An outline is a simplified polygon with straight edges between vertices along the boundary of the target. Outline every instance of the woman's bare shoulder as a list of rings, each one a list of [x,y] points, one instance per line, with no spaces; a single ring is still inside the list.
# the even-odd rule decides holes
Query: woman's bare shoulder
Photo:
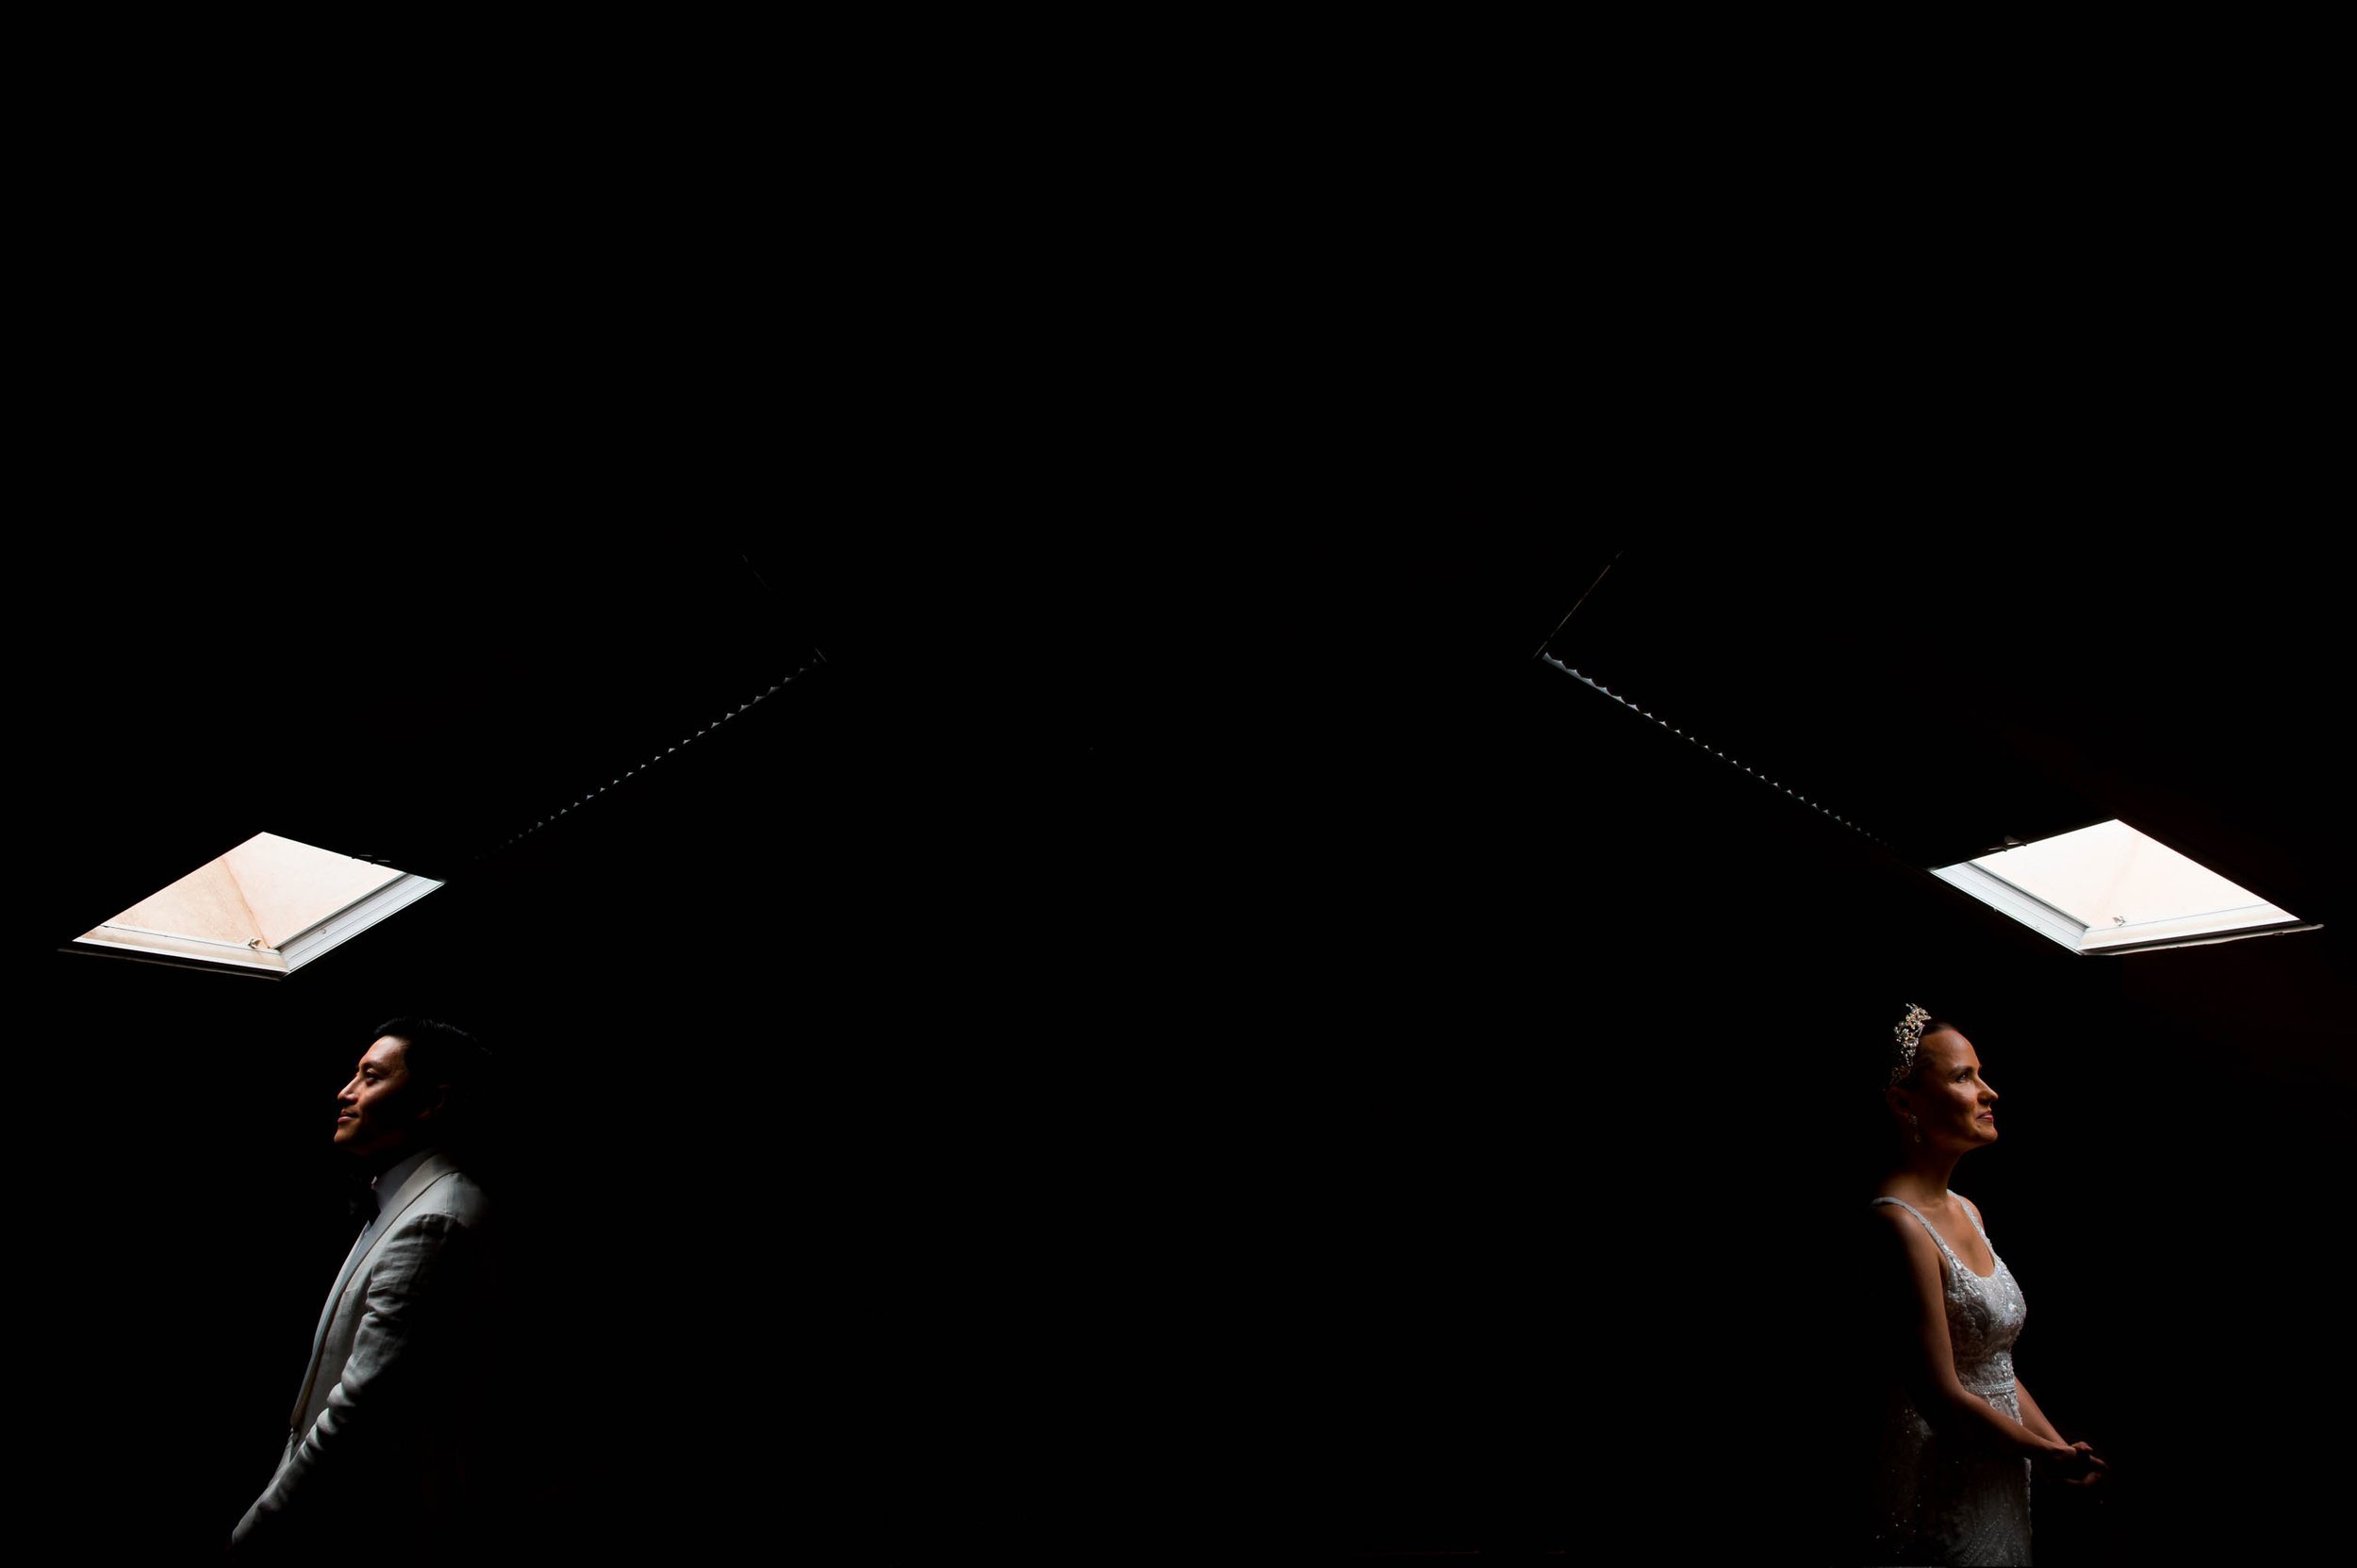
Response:
[[[1937,1298],[1944,1267],[1937,1245],[1915,1214],[1894,1203],[1871,1205],[1871,1213],[1882,1217],[1876,1231],[1875,1253],[1901,1275],[1916,1281],[1920,1291]]]
[[[1869,1211],[1884,1228],[1895,1228],[1902,1235],[1924,1239],[1928,1246],[1928,1238],[1923,1238],[1922,1227],[1918,1214],[1896,1200],[1888,1202],[1872,1202]]]
[[[1911,1255],[1920,1252],[1937,1256],[1937,1246],[1926,1228],[1927,1222],[1916,1212],[1896,1202],[1871,1204],[1871,1213],[1879,1217],[1884,1234],[1896,1234],[1904,1249]]]

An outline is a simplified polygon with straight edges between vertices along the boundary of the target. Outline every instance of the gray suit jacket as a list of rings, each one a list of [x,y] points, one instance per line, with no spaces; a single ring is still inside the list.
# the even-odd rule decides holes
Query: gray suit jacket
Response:
[[[483,1385],[481,1360],[490,1309],[486,1228],[491,1211],[482,1187],[442,1152],[424,1159],[390,1197],[381,1196],[374,1231],[348,1259],[322,1313],[281,1461],[272,1481],[232,1531],[232,1547],[292,1542],[322,1530],[428,1543],[455,1520],[475,1468],[480,1411],[470,1395]]]

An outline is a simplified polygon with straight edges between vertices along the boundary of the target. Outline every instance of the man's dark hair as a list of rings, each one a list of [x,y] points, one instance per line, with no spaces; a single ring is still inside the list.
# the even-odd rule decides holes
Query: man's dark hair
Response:
[[[402,1015],[378,1025],[375,1035],[395,1037],[405,1042],[403,1061],[411,1084],[422,1093],[445,1085],[448,1098],[437,1119],[440,1137],[453,1140],[480,1135],[496,1100],[498,1063],[474,1035],[465,1030],[435,1018]]]

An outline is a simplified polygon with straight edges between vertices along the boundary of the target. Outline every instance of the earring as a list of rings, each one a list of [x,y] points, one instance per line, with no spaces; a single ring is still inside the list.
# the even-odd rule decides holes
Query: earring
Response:
[[[1911,1113],[1907,1113],[1906,1119],[1915,1143],[1921,1144],[1923,1140],[1917,1116]]]

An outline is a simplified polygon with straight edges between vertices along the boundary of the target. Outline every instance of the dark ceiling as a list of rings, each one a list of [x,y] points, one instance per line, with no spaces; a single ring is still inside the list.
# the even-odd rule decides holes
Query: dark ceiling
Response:
[[[2349,662],[2335,624],[2336,573],[2311,551],[2287,545],[2198,552],[2134,540],[1979,538],[1970,545],[1807,549],[1759,539],[1683,551],[1659,538],[1634,543],[1552,646],[1567,663],[1881,838],[1911,865],[1937,866],[2118,816],[2310,919],[2331,919],[2345,896],[2348,838],[2338,788],[2320,752]]]
[[[2346,893],[2347,842],[2328,748],[2348,661],[2335,617],[2336,573],[2312,553],[2282,545],[2196,554],[2067,541],[1904,548],[1689,541],[1666,529],[1581,551],[1426,553],[1375,567],[1190,559],[1179,552],[970,551],[926,569],[766,540],[345,542],[258,564],[214,544],[55,550],[25,584],[62,629],[37,702],[42,840],[24,914],[56,940],[262,828],[442,877],[462,877],[527,830],[577,808],[626,818],[642,785],[627,777],[729,727],[788,724],[784,681],[882,680],[934,730],[896,737],[913,757],[975,747],[1151,757],[1150,776],[1173,782],[1263,751],[1317,770],[1316,739],[1340,722],[1395,727],[1412,769],[1446,776],[1451,708],[1524,681],[1539,644],[1683,732],[1857,825],[1911,865],[1932,866],[2118,815],[2310,919],[2332,920]],[[1572,709],[1601,699],[1568,680],[1551,700]],[[1753,782],[1732,771],[1709,786],[1737,794]]]

